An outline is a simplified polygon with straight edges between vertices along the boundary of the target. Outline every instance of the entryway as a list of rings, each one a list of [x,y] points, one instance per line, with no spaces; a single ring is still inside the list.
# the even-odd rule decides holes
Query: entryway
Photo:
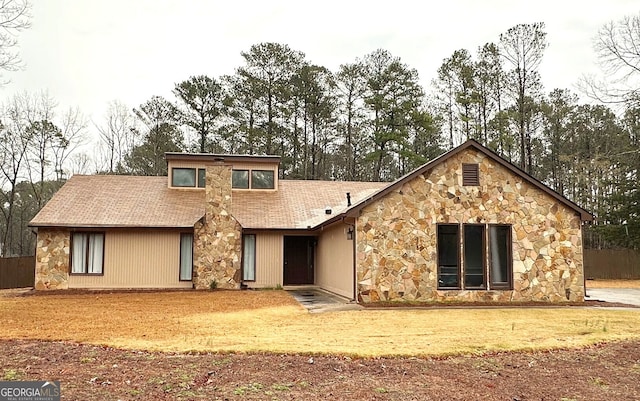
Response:
[[[283,285],[310,285],[314,284],[314,263],[315,259],[314,250],[316,238],[309,236],[284,236],[284,258]]]

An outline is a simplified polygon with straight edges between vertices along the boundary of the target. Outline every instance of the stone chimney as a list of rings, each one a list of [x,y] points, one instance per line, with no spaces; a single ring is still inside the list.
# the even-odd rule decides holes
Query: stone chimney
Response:
[[[194,231],[194,267],[193,280],[195,289],[206,289],[211,288],[214,281],[217,288],[239,288],[241,277],[241,259],[242,229],[240,225],[231,214],[232,196],[232,185],[231,181],[232,171],[231,166],[217,163],[206,167],[205,203],[205,215],[203,221],[196,223]]]

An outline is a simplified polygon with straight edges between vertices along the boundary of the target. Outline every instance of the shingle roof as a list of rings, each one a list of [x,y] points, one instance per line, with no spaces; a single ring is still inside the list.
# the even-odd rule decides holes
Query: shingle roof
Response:
[[[313,228],[327,220],[347,210],[347,203],[346,192],[350,193],[353,205],[385,187],[389,183],[369,182],[323,181],[279,180],[279,189],[274,192],[264,192],[259,194],[249,191],[234,191],[232,197],[232,214],[244,228],[286,228],[305,229],[309,227]],[[329,215],[324,212],[328,206],[333,212]]]
[[[105,175],[77,176],[71,178],[30,222],[31,226],[44,227],[191,227],[205,214],[205,195],[203,190],[168,189],[166,177],[114,176]],[[304,229],[316,226],[347,209],[346,192],[350,192],[354,204],[383,188],[387,183],[329,181],[315,181],[279,180],[279,191],[233,191],[232,202],[232,214],[244,228],[263,229]],[[331,216],[324,213],[327,206],[333,210]]]
[[[30,222],[30,226],[96,227],[191,227],[204,215],[204,191],[188,191],[170,190],[167,186],[167,177],[116,176],[110,175],[102,175],[86,176],[74,175],[65,184]]]

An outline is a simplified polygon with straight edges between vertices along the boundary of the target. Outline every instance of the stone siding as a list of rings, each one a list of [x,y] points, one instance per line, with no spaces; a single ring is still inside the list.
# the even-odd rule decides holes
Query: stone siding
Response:
[[[67,289],[70,269],[70,236],[69,231],[44,229],[38,229],[36,251],[35,282],[34,286],[36,290],[46,290]]]
[[[584,301],[583,259],[580,217],[572,210],[481,153],[469,149],[447,159],[422,175],[404,184],[377,201],[364,207],[357,221],[357,269],[358,297],[360,302],[393,301],[411,300],[429,302],[467,301],[500,302],[521,301],[559,302]],[[513,290],[437,290],[437,223],[507,224],[512,226]],[[478,163],[480,172],[480,186],[462,186],[462,163]]]
[[[206,167],[206,212],[204,218],[194,226],[194,260],[193,281],[196,289],[203,289],[210,288],[211,283],[215,281],[218,288],[239,288],[241,279],[241,271],[240,267],[242,239],[242,229],[240,225],[230,214],[232,198],[231,177],[232,171],[230,166],[222,165],[215,165]]]

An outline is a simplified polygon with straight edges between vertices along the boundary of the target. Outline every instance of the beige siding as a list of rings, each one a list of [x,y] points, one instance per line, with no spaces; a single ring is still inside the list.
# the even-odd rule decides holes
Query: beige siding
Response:
[[[316,272],[316,284],[326,290],[349,298],[353,298],[354,285],[353,282],[353,241],[347,239],[347,231],[349,227],[347,224],[339,223],[324,230],[320,236],[318,241],[316,261],[317,261]]]
[[[143,231],[132,232],[106,231],[105,239],[104,276],[85,276],[69,275],[69,288],[192,288],[192,281],[184,282],[179,281],[179,249],[180,233],[167,231],[163,232]]]
[[[256,236],[256,282],[245,282],[251,288],[255,288],[274,287],[283,283],[283,238],[282,234],[274,233],[258,233]]]

